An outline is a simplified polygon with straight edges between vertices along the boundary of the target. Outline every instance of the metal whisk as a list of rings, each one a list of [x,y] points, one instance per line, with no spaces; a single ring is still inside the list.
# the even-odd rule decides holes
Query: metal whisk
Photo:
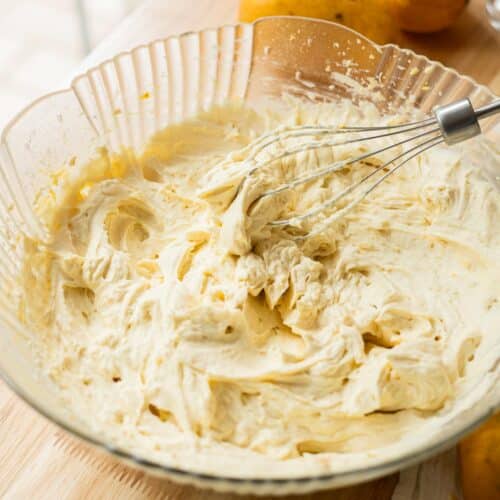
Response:
[[[253,145],[249,160],[255,162],[243,181],[248,180],[259,169],[274,162],[305,151],[309,151],[330,146],[337,146],[370,141],[415,131],[415,135],[403,138],[387,146],[372,150],[356,157],[332,163],[322,168],[304,175],[263,193],[253,202],[252,207],[260,200],[270,197],[343,169],[348,166],[381,154],[399,146],[409,146],[401,153],[380,165],[357,182],[348,186],[332,198],[304,213],[295,215],[289,218],[271,221],[268,225],[276,227],[293,225],[339,204],[341,200],[351,193],[361,191],[358,195],[343,207],[338,209],[311,232],[306,235],[295,236],[294,239],[304,239],[320,232],[327,226],[344,215],[361,201],[387,178],[409,161],[425,151],[440,143],[455,144],[480,134],[479,120],[500,112],[500,99],[475,110],[468,98],[443,106],[433,109],[433,116],[423,120],[394,126],[368,127],[345,126],[340,128],[319,126],[303,126],[288,128],[261,136]],[[319,137],[326,136],[325,140],[314,140],[289,149],[260,163],[255,160],[256,156],[277,142],[287,139],[310,136]],[[342,133],[356,136],[340,142],[336,140]],[[383,175],[370,183],[369,180],[383,170]]]

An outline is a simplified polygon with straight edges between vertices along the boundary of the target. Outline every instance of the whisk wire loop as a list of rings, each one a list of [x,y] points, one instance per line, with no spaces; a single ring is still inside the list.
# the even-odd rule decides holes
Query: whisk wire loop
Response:
[[[342,217],[359,203],[390,176],[411,160],[433,147],[442,143],[452,145],[482,133],[477,120],[490,117],[500,112],[500,99],[475,110],[467,98],[434,109],[433,116],[425,119],[402,124],[382,126],[344,126],[340,127],[308,125],[282,128],[265,134],[244,149],[248,156],[244,163],[246,171],[236,193],[261,169],[277,161],[302,153],[329,147],[336,147],[394,137],[394,142],[386,146],[376,148],[352,158],[334,162],[300,176],[275,188],[263,192],[252,203],[249,210],[264,198],[274,196],[288,190],[340,171],[370,158],[374,158],[393,149],[401,147],[405,150],[375,168],[356,182],[346,187],[333,197],[304,213],[281,219],[268,222],[271,227],[295,226],[294,230],[299,232],[305,230],[299,226],[301,222],[340,204],[345,197],[360,190],[359,194],[319,222],[319,226],[305,234],[291,235],[293,239],[303,239],[321,232],[329,225]],[[287,140],[312,137],[309,142],[301,142],[286,149]],[[286,148],[274,154],[271,150],[271,146],[282,143]],[[383,173],[380,177],[367,184],[376,174]],[[401,138],[396,136],[414,132],[415,134]],[[337,137],[348,134],[345,141]],[[268,153],[267,157],[259,157],[262,153]]]
[[[364,184],[367,180],[399,159],[404,159],[393,167],[372,184],[353,200],[346,205],[329,216],[326,220],[320,227],[304,236],[304,235],[295,236],[294,239],[305,239],[306,237],[313,236],[324,230],[326,227],[347,214],[350,210],[360,203],[364,198],[391,175],[412,159],[434,146],[444,141],[441,137],[437,136],[427,140],[408,150],[380,166],[365,176],[357,183],[349,186],[333,198],[324,203],[318,207],[303,214],[286,219],[269,222],[269,226],[291,226],[310,217],[318,214],[331,206],[335,205],[340,200]],[[404,157],[411,151],[415,151],[414,153],[405,158]]]

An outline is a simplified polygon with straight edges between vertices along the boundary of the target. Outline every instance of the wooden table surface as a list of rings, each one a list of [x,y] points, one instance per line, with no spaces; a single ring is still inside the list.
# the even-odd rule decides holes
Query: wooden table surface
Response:
[[[178,485],[148,476],[125,466],[108,456],[91,448],[68,435],[40,416],[10,391],[4,384],[0,382],[0,498],[17,500],[30,498],[43,499],[185,499],[229,500],[243,497],[219,494]],[[238,0],[148,0],[130,16],[83,62],[78,73],[121,51],[130,49],[139,44],[178,33],[235,22],[237,15]],[[431,36],[405,35],[400,44],[428,56],[471,76],[500,95],[500,36],[488,24],[484,11],[484,1],[472,0],[466,12],[450,30]],[[363,485],[293,498],[297,499],[376,500],[447,500],[461,497],[456,469],[456,451],[452,449],[416,467]]]

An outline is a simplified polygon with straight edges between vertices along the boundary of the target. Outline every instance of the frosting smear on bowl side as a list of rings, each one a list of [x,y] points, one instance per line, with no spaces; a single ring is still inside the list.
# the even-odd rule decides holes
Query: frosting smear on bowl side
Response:
[[[481,138],[453,148],[438,146],[406,164],[344,217],[319,234],[299,241],[292,236],[313,230],[328,214],[321,214],[292,228],[270,228],[267,222],[307,211],[363,176],[390,156],[371,159],[289,191],[255,202],[260,193],[314,169],[366,152],[366,144],[324,148],[271,162],[243,180],[252,166],[252,140],[285,125],[376,125],[397,123],[402,117],[381,117],[374,106],[343,101],[330,104],[303,104],[257,111],[231,106],[218,108],[165,130],[153,137],[138,159],[129,152],[110,157],[105,151],[92,164],[40,196],[36,209],[51,231],[47,242],[27,240],[21,317],[36,335],[32,348],[71,411],[86,421],[95,432],[118,445],[159,462],[227,475],[265,476],[334,471],[375,463],[411,450],[438,435],[440,430],[497,383],[500,321],[500,168],[498,147]],[[273,145],[274,155],[295,143]],[[271,156],[266,149],[256,156],[261,163]],[[390,137],[376,145],[388,145]]]

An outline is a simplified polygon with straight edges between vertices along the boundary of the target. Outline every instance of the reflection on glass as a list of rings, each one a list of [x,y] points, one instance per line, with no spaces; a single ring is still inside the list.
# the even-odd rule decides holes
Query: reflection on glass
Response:
[[[500,0],[487,0],[486,4],[486,8],[488,15],[490,23],[495,29],[500,31]]]

